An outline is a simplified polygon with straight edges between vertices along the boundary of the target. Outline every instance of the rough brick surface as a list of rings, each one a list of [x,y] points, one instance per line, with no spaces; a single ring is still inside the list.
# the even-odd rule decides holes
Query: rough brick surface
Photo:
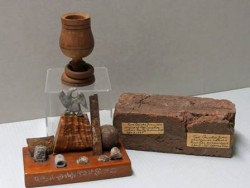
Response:
[[[189,154],[227,157],[231,157],[233,152],[234,128],[235,112],[236,114],[235,106],[233,103],[227,100],[219,100],[208,98],[188,97],[156,95],[126,93],[121,95],[115,107],[114,120],[114,125],[118,130],[122,142],[127,149],[128,149],[163,152]],[[129,134],[121,129],[123,123],[137,123],[137,129],[141,122],[142,123],[163,123],[164,134],[136,134],[140,132]],[[201,133],[208,137],[213,134],[215,134],[215,138],[213,138],[211,147],[204,147],[203,142],[206,138],[202,138],[199,147],[187,146],[187,135],[190,133]],[[226,135],[230,137],[228,141],[229,143],[228,147],[224,149],[218,141],[220,139],[220,135]]]

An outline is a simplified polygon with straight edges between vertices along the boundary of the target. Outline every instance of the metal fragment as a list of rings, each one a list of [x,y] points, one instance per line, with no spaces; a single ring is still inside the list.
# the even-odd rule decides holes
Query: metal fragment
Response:
[[[66,93],[63,91],[62,90],[59,94],[59,98],[64,107],[66,108],[65,115],[70,115],[75,114],[81,116],[83,113],[81,107],[82,106],[87,109],[87,105],[85,97],[83,93],[76,90],[78,89],[74,88],[70,88]],[[76,96],[73,95],[76,93]]]
[[[42,162],[46,161],[48,157],[47,152],[47,148],[46,146],[38,145],[39,146],[35,146],[34,154],[33,158],[35,162]]]
[[[62,154],[58,154],[56,155],[54,161],[55,159],[55,166],[58,168],[63,168],[67,166],[67,163],[63,155]]]

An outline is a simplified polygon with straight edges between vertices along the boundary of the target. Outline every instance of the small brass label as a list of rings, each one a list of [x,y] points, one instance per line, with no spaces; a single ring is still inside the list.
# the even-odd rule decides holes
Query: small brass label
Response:
[[[190,147],[197,147],[214,148],[230,148],[230,135],[215,134],[211,134],[193,133],[187,133],[187,146]]]
[[[122,133],[125,134],[164,134],[164,123],[124,123],[123,121],[122,126]]]

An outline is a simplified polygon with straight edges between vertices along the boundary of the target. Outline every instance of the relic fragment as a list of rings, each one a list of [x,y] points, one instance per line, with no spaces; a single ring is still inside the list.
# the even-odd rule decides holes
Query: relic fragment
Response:
[[[163,152],[187,154],[226,157],[231,157],[233,153],[234,127],[235,121],[235,105],[231,102],[227,100],[220,100],[208,98],[171,96],[163,95],[153,95],[126,93],[121,95],[115,107],[114,120],[114,125],[118,130],[120,138],[125,148],[139,150]]]
[[[47,150],[47,155],[49,155],[53,153],[54,145],[54,136],[50,136],[48,137],[32,138],[28,138],[26,139],[28,146],[29,151],[31,155],[32,158],[34,155],[35,147],[39,145],[42,146],[46,146]]]
[[[115,147],[113,147],[110,152],[110,159],[113,160],[122,159],[122,155],[119,148]]]
[[[38,145],[39,146],[35,146],[34,154],[33,158],[35,162],[42,162],[46,161],[48,157],[47,152],[47,148],[46,146]]]
[[[100,122],[99,111],[98,96],[99,95],[95,94],[89,97],[90,105],[91,124],[92,129],[93,141],[93,155],[101,155],[102,153],[102,144],[101,135]]]
[[[106,155],[101,155],[98,157],[98,161],[101,162],[108,162],[110,159],[111,158]]]
[[[82,156],[78,158],[76,162],[78,163],[76,164],[88,164],[89,162],[89,161],[88,157],[84,156]]]
[[[55,157],[55,166],[58,168],[63,168],[67,166],[67,163],[63,155],[61,154],[57,154]]]
[[[55,142],[54,153],[60,153],[72,151],[80,151],[92,148],[92,135],[91,128],[89,124],[88,116],[85,113],[83,116],[69,115],[67,115],[61,116],[60,120],[55,137]]]
[[[110,125],[105,125],[101,126],[101,131],[102,143],[103,149],[108,150],[109,150],[113,147],[117,146],[119,141],[119,137],[117,129],[114,126]]]

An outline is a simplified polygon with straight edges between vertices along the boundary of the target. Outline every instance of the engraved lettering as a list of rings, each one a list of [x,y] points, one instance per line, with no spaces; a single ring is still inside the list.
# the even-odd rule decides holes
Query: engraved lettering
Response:
[[[44,183],[52,181],[57,181],[59,182],[65,179],[75,180],[73,179],[89,176],[97,176],[97,177],[101,175],[108,174],[115,174],[117,173],[117,169],[115,167],[111,167],[109,168],[99,168],[84,170],[78,170],[74,172],[67,172],[59,174],[45,175],[39,175],[34,177],[34,181],[37,182]]]

